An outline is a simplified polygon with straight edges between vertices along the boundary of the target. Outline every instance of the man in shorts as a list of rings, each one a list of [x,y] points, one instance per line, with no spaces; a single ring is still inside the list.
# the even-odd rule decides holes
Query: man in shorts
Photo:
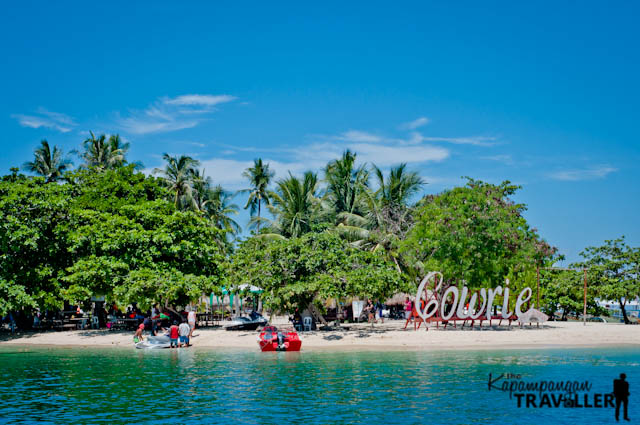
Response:
[[[179,326],[179,347],[183,347],[181,346],[188,347],[189,345],[189,337],[191,330],[190,326],[183,319],[183,321]]]

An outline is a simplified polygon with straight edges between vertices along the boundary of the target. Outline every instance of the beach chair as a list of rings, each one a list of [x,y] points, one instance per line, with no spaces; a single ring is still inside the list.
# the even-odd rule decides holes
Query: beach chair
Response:
[[[303,318],[303,327],[304,331],[311,331],[312,329],[312,318],[308,316],[307,316]]]

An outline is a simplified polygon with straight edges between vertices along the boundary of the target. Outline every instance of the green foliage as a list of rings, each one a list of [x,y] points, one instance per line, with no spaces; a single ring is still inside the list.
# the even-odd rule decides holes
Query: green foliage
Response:
[[[19,309],[23,307],[30,308],[37,304],[44,308],[60,307],[58,272],[72,264],[66,250],[68,246],[64,230],[69,219],[69,209],[70,187],[66,185],[46,184],[43,178],[22,178],[0,182],[0,274],[2,306],[3,311]]]
[[[325,179],[327,183],[327,192],[334,214],[346,213],[355,214],[364,214],[363,196],[363,192],[367,190],[369,182],[369,173],[363,164],[359,167],[355,167],[355,163],[357,155],[349,150],[346,150],[341,158],[328,163],[325,169]]]
[[[105,133],[97,137],[90,131],[90,137],[83,142],[84,151],[79,156],[84,162],[83,167],[100,172],[111,169],[119,168],[127,163],[126,158],[126,154],[129,148],[129,143],[123,143],[119,135],[112,135],[107,141]]]
[[[360,251],[350,246],[336,235],[326,232],[305,234],[301,237],[284,240],[269,240],[258,238],[252,238],[244,242],[230,259],[227,274],[227,287],[236,287],[242,284],[251,284],[264,289],[263,300],[266,306],[278,311],[292,311],[296,308],[304,308],[313,302],[318,302],[331,298],[343,299],[350,296],[364,296],[383,299],[396,292],[406,290],[408,286],[407,281],[384,256],[378,253]]]
[[[187,156],[174,157],[164,152],[163,158],[167,163],[164,169],[158,168],[154,169],[154,173],[162,173],[165,183],[172,195],[173,201],[176,208],[188,208],[192,207],[194,203],[193,188],[194,177],[199,161]]]
[[[317,174],[307,171],[301,179],[290,174],[288,178],[282,179],[277,182],[276,190],[269,193],[272,204],[268,208],[275,217],[274,221],[262,219],[264,221],[270,222],[269,231],[288,237],[297,237],[309,232],[318,224],[322,222],[325,211],[322,201],[317,195],[318,185]]]
[[[224,253],[218,241],[224,238],[224,231],[212,226],[210,221],[193,211],[178,211],[166,197],[167,191],[160,180],[134,172],[134,165],[101,171],[81,170],[68,175],[67,184],[46,184],[42,178],[16,177],[0,183],[0,295],[4,295],[0,310],[5,311],[26,308],[60,308],[64,300],[82,302],[92,295],[105,295],[122,303],[137,301],[145,307],[151,300],[169,304],[184,303],[217,288],[220,280],[220,266],[224,261]]]
[[[261,158],[254,160],[254,166],[246,169],[242,175],[249,180],[250,188],[240,191],[240,193],[248,193],[249,195],[247,202],[244,208],[250,208],[250,213],[252,217],[257,213],[257,233],[260,233],[260,223],[262,202],[269,206],[270,199],[268,187],[275,173],[269,169],[269,164],[264,164]]]
[[[567,315],[571,314],[577,316],[582,315],[584,306],[584,286],[583,273],[579,270],[564,270],[560,271],[550,270],[541,270],[540,284],[543,289],[543,293],[541,302],[543,310],[552,316],[557,310],[562,310],[562,319],[566,319]],[[592,314],[598,314],[602,311],[598,306],[595,298],[598,296],[592,287],[587,293],[587,313]]]
[[[628,301],[640,296],[640,248],[633,248],[626,244],[624,237],[613,240],[606,240],[604,245],[597,247],[588,247],[580,254],[585,260],[574,266],[588,268],[589,280],[600,298],[607,300],[617,300],[621,305],[625,323],[630,323],[624,307]]]
[[[415,223],[404,241],[399,243],[400,251],[408,262],[414,265],[417,279],[430,270],[442,271],[448,281],[465,281],[470,288],[502,285],[506,276],[513,271],[522,271],[553,259],[556,251],[539,237],[535,229],[531,229],[522,215],[525,206],[511,201],[509,197],[519,188],[505,181],[498,186],[469,179],[466,186],[446,191],[437,196],[425,198],[415,212]]]
[[[41,140],[41,146],[34,151],[34,160],[24,164],[23,169],[44,177],[47,182],[52,182],[56,181],[62,177],[64,172],[69,169],[71,165],[71,161],[63,157],[63,152],[58,147],[54,146],[52,151],[47,140]]]

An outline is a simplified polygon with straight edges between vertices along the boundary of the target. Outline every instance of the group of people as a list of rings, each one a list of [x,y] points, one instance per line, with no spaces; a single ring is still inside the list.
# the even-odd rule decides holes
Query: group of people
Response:
[[[372,324],[378,322],[378,320],[381,320],[381,323],[384,323],[383,309],[384,307],[382,303],[378,300],[374,304],[371,299],[368,299],[366,305],[364,309],[368,316],[368,322]]]
[[[159,333],[169,336],[170,342],[170,348],[190,347],[196,324],[196,312],[192,309],[187,312],[186,318],[182,317],[181,321],[173,320],[172,324],[166,330],[163,326],[163,321],[171,319],[165,312],[160,312],[155,305],[151,312],[151,317],[146,317],[136,330],[134,336],[134,344],[144,340],[144,330],[150,331],[151,335],[155,336]]]

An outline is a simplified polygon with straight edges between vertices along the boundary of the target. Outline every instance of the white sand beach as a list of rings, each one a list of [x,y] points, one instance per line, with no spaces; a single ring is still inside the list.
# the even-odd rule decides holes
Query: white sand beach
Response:
[[[431,326],[428,331],[422,328],[414,332],[412,324],[403,331],[404,321],[397,320],[371,326],[367,324],[347,324],[343,330],[301,332],[302,351],[397,350],[485,349],[552,348],[561,347],[640,346],[640,326],[611,323],[588,323],[584,325],[580,322],[548,322],[538,328],[534,325],[521,328],[516,325],[486,326],[447,328]],[[79,347],[133,347],[133,332],[98,330],[77,330],[60,332],[21,333],[12,336],[4,335],[0,345],[33,345]],[[192,341],[195,348],[257,350],[258,331],[228,331],[218,327],[196,329]],[[284,327],[287,324],[275,322]]]

